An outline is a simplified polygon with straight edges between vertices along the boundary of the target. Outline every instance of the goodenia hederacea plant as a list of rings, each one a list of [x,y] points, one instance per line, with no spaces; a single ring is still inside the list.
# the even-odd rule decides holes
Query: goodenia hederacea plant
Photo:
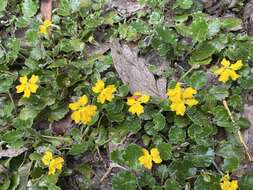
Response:
[[[43,11],[38,0],[0,0],[1,30],[0,55],[0,134],[1,143],[0,162],[3,166],[0,183],[0,189],[94,189],[133,190],[137,189],[170,190],[190,189],[199,190],[249,190],[253,185],[252,176],[243,171],[239,176],[237,171],[245,155],[249,161],[253,160],[250,147],[244,140],[240,130],[249,128],[251,124],[245,117],[244,104],[250,104],[250,94],[253,87],[253,76],[251,70],[253,55],[252,38],[245,33],[249,28],[240,18],[246,6],[246,1],[237,2],[229,6],[221,6],[213,12],[215,6],[210,2],[186,0],[180,1],[155,0],[121,1],[62,0],[55,4],[52,14],[47,18],[43,18]]]

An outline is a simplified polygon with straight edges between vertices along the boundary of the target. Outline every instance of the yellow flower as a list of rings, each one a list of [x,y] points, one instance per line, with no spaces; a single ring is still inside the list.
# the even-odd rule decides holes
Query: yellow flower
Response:
[[[42,163],[43,161],[44,165],[49,166],[50,162],[53,158],[53,156],[52,152],[48,151],[46,151],[43,156],[42,159]]]
[[[150,155],[148,151],[149,150],[143,149],[142,148],[143,154],[143,155],[138,158],[140,159],[138,159],[140,164],[144,166],[144,167],[148,169],[152,169],[152,164],[153,166],[152,160],[153,162],[158,164],[162,162],[162,159],[160,158],[160,154],[158,149],[156,148],[152,148],[150,152]]]
[[[236,63],[232,64],[231,65],[230,61],[225,58],[223,58],[223,60],[221,62],[222,67],[214,71],[215,74],[220,76],[218,80],[224,83],[226,83],[230,78],[234,81],[240,77],[235,71],[240,70],[243,65],[242,62],[242,60],[238,60]]]
[[[42,34],[46,35],[47,33],[48,28],[51,27],[52,23],[50,20],[45,20],[42,25],[39,26],[39,32]]]
[[[53,158],[53,156],[52,152],[48,151],[46,151],[43,156],[42,159],[43,164],[47,166],[48,166],[49,172],[48,170],[48,175],[54,175],[57,169],[61,171],[63,166],[64,160],[62,157],[59,157]]]
[[[106,88],[104,82],[105,81],[99,80],[98,80],[95,85],[95,86],[92,87],[93,92],[98,93],[99,93],[98,97],[97,99],[98,103],[104,104],[105,102],[106,101],[112,102],[111,101],[113,100],[114,96],[114,94],[112,93],[116,92],[116,88],[115,85],[108,85]]]
[[[149,101],[150,97],[151,96],[145,95],[143,95],[139,92],[135,92],[132,97],[128,97],[127,100],[127,105],[129,105],[130,106],[128,110],[129,112],[133,114],[137,114],[138,116],[143,113],[144,113],[144,108],[142,104],[143,103],[147,103]]]
[[[20,77],[19,80],[21,84],[17,86],[16,87],[16,92],[19,93],[25,92],[24,93],[23,97],[28,97],[26,98],[30,97],[31,93],[36,93],[36,92],[38,88],[38,84],[37,84],[39,79],[38,76],[34,75],[32,75],[32,77],[28,80],[27,76]]]
[[[49,166],[49,170],[48,174],[50,175],[54,175],[57,169],[61,171],[63,166],[64,160],[62,157],[58,157],[54,159],[50,162]]]
[[[88,101],[88,97],[85,95],[83,95],[77,102],[71,103],[69,104],[69,108],[74,112],[71,115],[72,120],[74,120],[76,124],[81,123],[86,124],[90,123],[92,119],[96,114],[97,107],[94,105],[87,105]]]
[[[197,94],[197,91],[191,87],[189,87],[185,89],[181,88],[181,87],[180,83],[177,83],[174,89],[168,89],[167,95],[168,95],[170,102],[171,100],[171,104],[170,106],[171,110],[176,112],[176,115],[184,115],[186,110],[186,106],[187,104],[190,108],[191,107],[198,104],[198,99],[197,101],[194,97],[195,94]]]
[[[238,181],[236,180],[230,180],[230,178],[228,174],[224,176],[223,176],[220,181],[220,185],[222,190],[237,190],[238,188]]]

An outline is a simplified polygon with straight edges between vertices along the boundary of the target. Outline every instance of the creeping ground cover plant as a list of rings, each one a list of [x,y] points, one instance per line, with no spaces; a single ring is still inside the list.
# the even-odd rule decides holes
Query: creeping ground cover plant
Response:
[[[252,126],[253,100],[252,96],[253,82],[253,61],[252,14],[252,1],[240,0],[236,1],[168,0],[7,0],[0,0],[0,190],[121,190],[253,190],[253,145]]]

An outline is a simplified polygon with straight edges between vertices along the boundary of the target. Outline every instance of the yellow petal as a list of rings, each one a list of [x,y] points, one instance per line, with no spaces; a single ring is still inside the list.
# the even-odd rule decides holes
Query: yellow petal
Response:
[[[162,162],[162,159],[160,157],[160,153],[158,149],[156,148],[152,148],[150,152],[151,152],[152,160],[156,163],[158,164]]]
[[[26,86],[21,84],[21,85],[16,86],[16,92],[18,93],[22,93],[24,90]]]
[[[104,81],[100,80],[98,80],[95,85],[95,86],[92,87],[93,92],[97,93],[101,92],[104,88],[105,84],[104,85]]]
[[[37,77],[39,76],[34,75],[33,74],[29,80],[29,84],[30,83],[34,84],[37,83],[39,78]]]
[[[80,108],[80,106],[78,102],[73,102],[75,103],[70,103],[69,106],[70,109],[74,111]]]
[[[230,65],[230,61],[225,58],[223,58],[223,60],[221,62],[222,65],[226,67],[229,67]]]
[[[144,166],[146,168],[150,170],[151,168],[152,170],[152,159],[151,155],[147,155],[139,157],[139,159],[138,159],[140,164]]]
[[[225,68],[223,67],[216,69],[214,72],[215,75],[220,75],[223,71],[224,73]]]
[[[182,115],[183,116],[185,114],[186,108],[183,102],[180,102],[176,103],[172,103],[170,107],[171,109],[171,110],[176,112],[176,115]]]
[[[80,121],[81,120],[80,111],[74,111],[71,115],[71,119],[74,120],[74,121],[77,125]]]
[[[149,151],[147,149],[143,148],[142,149],[143,155],[145,156],[149,155]]]
[[[97,107],[94,105],[87,105],[87,106],[83,108],[80,112],[80,114],[81,120],[83,124],[87,124],[91,122],[92,119],[96,114]]]
[[[229,79],[229,75],[230,77],[228,70],[226,70],[220,74],[219,81],[224,82],[222,83],[226,83]]]
[[[52,24],[51,20],[45,20],[43,23],[43,25],[47,28],[51,26]]]
[[[49,166],[50,161],[52,160],[53,156],[52,152],[48,151],[46,151],[43,156],[42,159],[43,164],[47,166]]]
[[[19,78],[20,83],[25,85],[26,83],[27,85],[28,80],[27,76],[24,76]]]
[[[43,25],[40,25],[39,28],[39,33],[46,35],[47,33],[47,27]]]
[[[238,60],[235,64],[231,64],[230,69],[235,70],[235,71],[241,69],[242,65],[243,67],[242,60]]]
[[[138,102],[132,97],[128,97],[127,100],[127,105],[131,106],[132,105]]]
[[[117,90],[115,85],[109,85],[105,88],[112,93],[116,92]]]
[[[189,105],[191,107],[198,104],[199,103],[198,100],[197,100],[193,98],[185,100],[185,104]]]
[[[238,186],[238,181],[236,180],[232,180],[230,186],[231,190],[237,190]]]
[[[135,103],[137,104],[134,104],[131,106],[130,107],[128,110],[129,112],[133,114],[137,114],[138,116],[143,113],[144,113],[144,107],[139,103]]]
[[[88,102],[88,97],[85,95],[84,95],[79,99],[78,104],[82,106],[86,105]]]
[[[146,95],[142,95],[139,99],[138,97],[138,101],[141,103],[146,103],[150,100],[150,96]]]
[[[192,98],[194,94],[195,95],[197,92],[197,91],[191,87],[189,87],[185,89],[183,93],[183,97],[184,99],[188,98]]]
[[[235,80],[239,78],[239,75],[233,70],[229,70],[228,72],[230,77],[231,77],[232,80]]]
[[[106,99],[105,94],[104,93],[100,93],[97,98],[98,103],[104,104],[104,103]]]
[[[54,175],[56,171],[56,169],[61,170],[64,162],[64,159],[62,157],[58,157],[54,159],[50,162],[49,167],[49,175]]]
[[[31,84],[30,83],[29,88],[32,93],[36,93],[37,89],[38,89],[38,85],[36,84]]]
[[[31,93],[29,88],[27,86],[24,90],[24,94],[23,97],[29,98]]]

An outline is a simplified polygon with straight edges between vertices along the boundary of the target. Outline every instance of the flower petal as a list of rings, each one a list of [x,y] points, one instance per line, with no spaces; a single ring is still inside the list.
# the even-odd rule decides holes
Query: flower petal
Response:
[[[243,67],[242,60],[238,60],[235,64],[231,64],[230,69],[234,70],[235,71],[241,69],[242,65]]]
[[[225,58],[223,58],[223,60],[221,62],[222,65],[226,67],[229,67],[230,65],[230,61]]]
[[[150,152],[151,152],[152,160],[156,163],[158,164],[162,162],[162,159],[160,157],[160,153],[158,149],[156,148],[152,148]]]
[[[39,76],[34,75],[33,74],[29,80],[29,84],[30,83],[34,84],[37,83],[39,78],[37,77]]]
[[[92,87],[92,91],[96,93],[102,92],[101,91],[104,89],[104,85],[105,87],[104,81],[100,80],[98,80],[95,85],[95,86]]]
[[[24,90],[26,86],[21,84],[21,85],[16,86],[16,92],[18,93],[22,93]]]
[[[24,77],[20,77],[19,80],[21,84],[27,84],[28,80],[27,76],[22,76]]]

